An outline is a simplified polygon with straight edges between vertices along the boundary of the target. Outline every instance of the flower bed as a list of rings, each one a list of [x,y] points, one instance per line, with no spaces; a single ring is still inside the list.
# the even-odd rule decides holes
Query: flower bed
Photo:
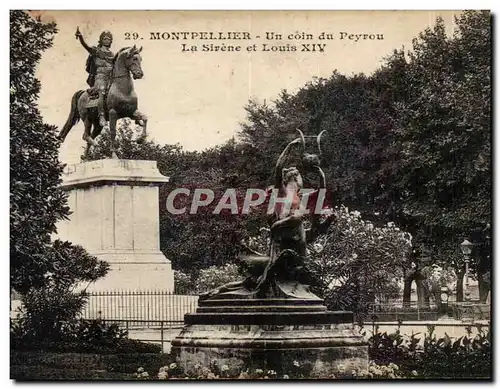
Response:
[[[317,378],[326,379],[472,379],[491,380],[491,347],[489,331],[478,327],[478,334],[472,338],[471,334],[452,341],[446,334],[443,338],[436,338],[431,325],[422,343],[417,333],[410,336],[402,335],[398,331],[389,334],[376,331],[369,339],[370,364],[367,370],[347,370],[340,365],[336,372]],[[11,356],[11,378],[19,380],[34,380],[71,379],[76,380],[103,379],[126,380],[132,379],[149,380],[170,380],[189,379],[194,380],[235,379],[247,380],[262,379],[309,379],[307,366],[299,361],[295,361],[291,370],[278,372],[273,370],[266,371],[257,367],[240,370],[236,375],[229,375],[230,368],[226,365],[219,366],[216,362],[209,368],[198,365],[195,374],[186,376],[174,361],[170,354],[152,354],[140,353],[118,354],[91,354],[30,352],[12,351]]]
[[[135,379],[134,374],[137,370],[137,366],[148,366],[152,369],[158,370],[163,366],[172,362],[171,354],[148,353],[102,354],[68,353],[51,353],[40,351],[14,351],[10,353],[11,365],[11,378],[18,380],[50,380],[54,379],[69,380],[112,379]]]

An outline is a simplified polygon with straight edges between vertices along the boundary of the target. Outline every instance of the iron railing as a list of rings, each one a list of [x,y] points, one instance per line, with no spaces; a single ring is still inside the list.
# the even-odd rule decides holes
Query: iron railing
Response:
[[[88,302],[83,312],[82,317],[86,319],[95,319],[99,318],[107,320],[120,320],[150,322],[183,323],[185,314],[196,310],[198,298],[196,295],[182,295],[176,294],[166,291],[114,291],[95,291],[89,293]]]

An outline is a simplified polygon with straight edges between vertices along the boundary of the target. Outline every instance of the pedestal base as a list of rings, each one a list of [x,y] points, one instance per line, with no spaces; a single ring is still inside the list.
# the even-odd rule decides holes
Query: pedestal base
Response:
[[[154,290],[158,291],[173,292],[174,280],[170,261],[166,260],[164,254],[159,250],[114,250],[112,251],[90,251],[91,254],[109,263],[110,269],[106,277],[100,279],[89,287],[87,291],[121,291],[125,290],[132,291],[149,291]]]
[[[171,263],[160,250],[159,237],[159,192],[158,185],[168,182],[168,178],[162,175],[158,169],[155,161],[105,159],[67,166],[63,179],[63,188],[68,191],[68,204],[72,212],[69,218],[58,223],[58,238],[80,245],[90,254],[110,264],[110,270],[106,276],[90,286],[89,291],[122,291],[151,290],[174,291],[174,281]]]
[[[166,261],[162,251],[134,251],[92,252],[91,254],[109,263],[110,269],[107,275],[103,278],[92,284],[88,289],[89,292],[96,291],[121,291],[125,290],[132,291],[150,291],[154,290],[158,291],[173,292],[174,279],[170,261]]]
[[[214,362],[220,366],[228,365],[230,375],[235,375],[248,368],[274,370],[279,374],[287,374],[296,376],[298,372],[307,378],[325,378],[339,371],[340,364],[347,370],[368,369],[368,346],[362,335],[355,331],[352,312],[329,312],[316,300],[311,301],[287,299],[257,299],[252,301],[248,300],[213,300],[201,301],[197,312],[185,315],[186,326],[172,342],[172,351],[180,367],[188,374],[194,374],[196,364],[214,369]]]

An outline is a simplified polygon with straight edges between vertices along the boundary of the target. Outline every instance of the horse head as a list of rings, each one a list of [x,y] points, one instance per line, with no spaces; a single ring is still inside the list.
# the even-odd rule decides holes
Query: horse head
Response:
[[[142,59],[140,52],[142,51],[142,47],[138,48],[134,45],[133,47],[128,47],[120,50],[116,55],[115,60],[115,64],[122,64],[126,70],[132,73],[133,79],[141,79],[144,75],[141,65]]]

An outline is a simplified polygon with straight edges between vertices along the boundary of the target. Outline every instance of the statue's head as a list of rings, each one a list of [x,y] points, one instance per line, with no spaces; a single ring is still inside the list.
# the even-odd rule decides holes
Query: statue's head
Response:
[[[113,40],[113,36],[110,31],[103,31],[100,36],[99,41],[99,45],[101,46],[110,47]]]
[[[288,186],[288,185],[292,184],[296,185],[300,190],[303,186],[303,182],[302,177],[299,171],[296,167],[290,167],[288,168],[283,168],[282,173],[282,181],[284,186]]]

